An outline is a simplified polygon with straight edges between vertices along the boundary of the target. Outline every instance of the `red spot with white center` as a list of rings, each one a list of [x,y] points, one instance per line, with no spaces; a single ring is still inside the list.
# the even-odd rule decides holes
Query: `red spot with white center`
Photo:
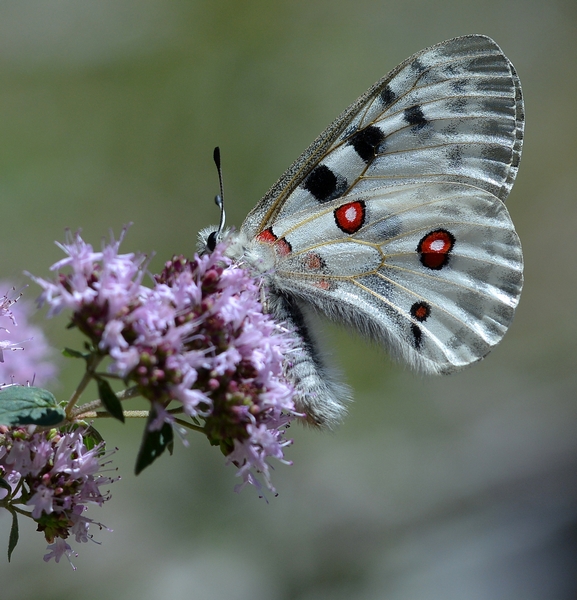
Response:
[[[455,245],[455,237],[448,231],[444,229],[439,229],[428,233],[421,239],[417,247],[417,252],[419,253],[421,263],[426,267],[435,270],[439,270],[448,264],[450,253]]]
[[[336,224],[342,231],[348,234],[356,233],[362,226],[365,220],[365,205],[364,201],[354,201],[341,206],[334,211],[334,216]]]

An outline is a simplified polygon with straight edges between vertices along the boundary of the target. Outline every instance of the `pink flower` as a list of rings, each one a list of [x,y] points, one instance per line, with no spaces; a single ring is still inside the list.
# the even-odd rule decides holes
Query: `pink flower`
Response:
[[[54,510],[53,504],[54,490],[49,488],[41,484],[36,487],[36,491],[29,500],[27,504],[33,506],[32,515],[33,519],[39,519],[44,512],[47,515],[51,514]]]
[[[44,555],[44,561],[47,562],[53,558],[55,559],[56,563],[59,563],[62,556],[66,556],[70,562],[70,556],[75,555],[68,543],[62,538],[57,538],[54,543],[51,544],[46,548],[51,551]],[[77,569],[72,564],[73,569]]]
[[[32,381],[37,385],[43,385],[54,378],[57,372],[56,366],[51,359],[53,352],[49,345],[43,332],[40,328],[30,323],[29,319],[34,306],[18,295],[12,300],[7,299],[15,292],[7,292],[0,301],[0,337],[6,338],[0,342],[0,384],[18,383],[25,384]],[[0,282],[0,292],[4,290],[15,290],[9,282]],[[7,355],[5,350],[18,350]]]
[[[63,554],[69,556],[71,552],[70,546],[64,542],[72,532],[78,541],[87,541],[89,537],[87,531],[92,520],[81,515],[89,504],[101,505],[109,499],[109,494],[100,492],[102,486],[111,484],[115,480],[101,474],[104,459],[102,442],[96,444],[91,440],[91,450],[86,445],[86,438],[90,437],[90,430],[81,426],[64,433],[53,430],[36,431],[34,426],[9,428],[0,426],[0,476],[12,486],[12,493],[26,501],[26,505],[32,508],[31,517],[38,522],[38,531],[43,531],[52,551],[43,558],[47,561],[54,557],[57,563]]]

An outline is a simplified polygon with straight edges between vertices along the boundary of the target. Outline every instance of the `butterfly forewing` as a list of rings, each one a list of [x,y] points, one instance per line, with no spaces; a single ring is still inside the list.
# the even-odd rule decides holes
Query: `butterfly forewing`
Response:
[[[313,210],[321,204],[350,192],[382,185],[428,180],[463,182],[486,189],[504,201],[513,183],[519,162],[523,127],[523,109],[519,82],[512,65],[494,41],[484,36],[466,36],[444,42],[413,55],[372,87],[327,128],[285,173],[247,217],[242,229],[253,236],[282,217],[307,208]]]

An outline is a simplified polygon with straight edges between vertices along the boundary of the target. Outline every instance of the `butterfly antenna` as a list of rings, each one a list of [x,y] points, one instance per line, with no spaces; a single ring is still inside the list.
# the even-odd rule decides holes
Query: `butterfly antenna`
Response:
[[[220,210],[220,221],[218,230],[210,234],[207,240],[207,246],[210,251],[214,250],[225,225],[225,218],[223,184],[221,165],[220,149],[217,145],[214,150],[213,157],[218,172],[220,193],[215,196],[215,202]]]

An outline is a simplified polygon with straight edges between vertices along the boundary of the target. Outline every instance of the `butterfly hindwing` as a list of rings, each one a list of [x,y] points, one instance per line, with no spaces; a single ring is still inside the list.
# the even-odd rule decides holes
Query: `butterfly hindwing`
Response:
[[[512,320],[522,286],[522,257],[520,243],[504,204],[489,192],[465,184],[428,182],[379,189],[334,200],[313,213],[304,211],[278,221],[266,231],[265,237],[275,250],[276,266],[270,276],[269,299],[283,297],[282,313],[271,306],[271,312],[291,325],[303,340],[302,351],[294,360],[292,372],[299,397],[298,405],[313,423],[332,426],[344,412],[342,400],[346,397],[332,380],[316,345],[309,317],[294,317],[311,306],[338,322],[347,323],[365,335],[384,344],[396,357],[425,372],[449,373],[484,357],[503,336]]]
[[[336,199],[312,215],[299,213],[277,223],[273,229],[278,238],[276,244],[292,249],[279,255],[274,277],[275,285],[304,300],[336,320],[350,324],[372,338],[384,343],[397,355],[416,367],[429,372],[451,372],[485,356],[504,334],[512,319],[522,285],[522,257],[519,241],[504,204],[488,192],[459,183],[425,183],[382,188],[363,194],[347,195],[345,204]],[[339,216],[348,212],[351,219],[338,227]],[[356,217],[364,211],[363,221]]]

